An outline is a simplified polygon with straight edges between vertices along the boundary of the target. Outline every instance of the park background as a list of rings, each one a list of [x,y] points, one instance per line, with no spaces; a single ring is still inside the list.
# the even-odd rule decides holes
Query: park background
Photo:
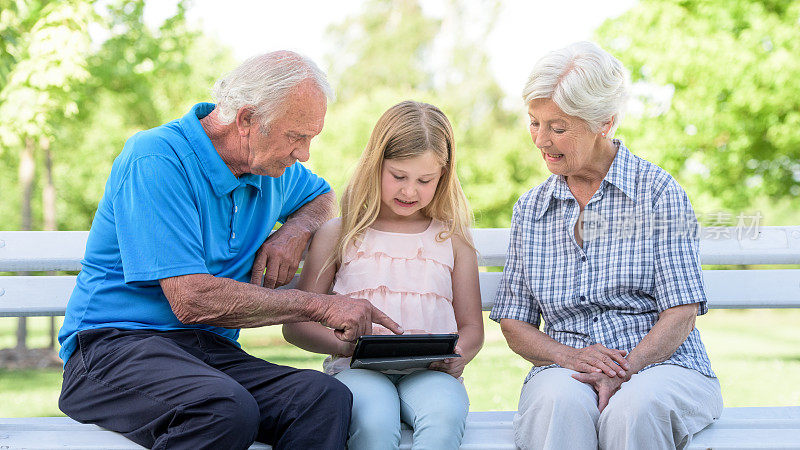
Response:
[[[631,70],[634,96],[617,135],[633,152],[669,170],[688,192],[702,225],[800,225],[800,2],[788,0],[629,0],[616,2],[456,0],[280,1],[44,1],[0,0],[0,230],[88,230],[112,163],[128,136],[181,116],[196,102],[209,101],[212,82],[248,55],[286,47],[313,57],[328,74],[338,97],[330,104],[323,133],[313,141],[309,167],[326,177],[339,193],[378,118],[389,106],[408,98],[439,105],[454,124],[459,162],[458,173],[473,208],[477,227],[508,227],[515,199],[549,175],[527,133],[526,110],[519,95],[528,71],[543,53],[577,40],[592,39],[616,56]],[[722,385],[726,406],[800,405],[800,310],[713,310],[696,321]],[[61,320],[1,318],[0,331],[0,417],[60,415],[57,405],[61,374],[51,337]],[[474,410],[513,409],[529,364],[508,350],[497,325],[486,318],[486,345],[464,374]],[[242,331],[243,348],[275,363],[319,369],[323,358],[286,345],[277,326]]]

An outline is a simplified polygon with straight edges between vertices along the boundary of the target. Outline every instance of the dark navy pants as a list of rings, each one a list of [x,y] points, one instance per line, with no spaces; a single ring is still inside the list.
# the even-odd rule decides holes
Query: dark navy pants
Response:
[[[157,331],[104,328],[79,332],[77,349],[65,365],[63,386],[59,402],[60,409],[75,420],[119,432],[142,446],[160,449],[245,449],[256,440],[272,445],[276,449],[327,449],[344,448],[349,428],[352,394],[339,380],[319,372],[276,365],[249,355],[226,339],[209,332],[200,330]]]

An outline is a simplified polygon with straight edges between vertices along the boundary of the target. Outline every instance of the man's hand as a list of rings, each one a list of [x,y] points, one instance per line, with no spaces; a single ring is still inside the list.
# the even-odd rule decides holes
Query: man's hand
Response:
[[[561,361],[555,361],[561,366],[578,372],[589,373],[603,373],[609,377],[626,377],[626,371],[630,369],[629,363],[625,358],[627,352],[623,350],[609,349],[600,344],[594,344],[590,346],[580,349],[570,349]]]
[[[441,371],[449,374],[455,378],[459,378],[462,374],[467,363],[466,358],[462,356],[463,357],[449,358],[439,361],[434,361],[429,365],[429,369]],[[455,346],[455,354],[463,354],[463,353],[458,345]]]
[[[619,377],[609,377],[602,373],[594,372],[596,373],[576,373],[571,376],[578,381],[591,385],[598,395],[598,409],[601,413],[604,408],[608,405],[610,398],[620,389],[621,385],[626,379]]]
[[[288,284],[292,279],[297,270],[304,251],[312,235],[306,230],[285,224],[267,238],[258,251],[255,257],[252,270],[250,283],[272,289]],[[266,267],[266,274],[263,273]]]
[[[397,334],[403,334],[403,329],[384,313],[372,305],[368,300],[357,298],[351,298],[340,295],[325,295],[327,301],[320,307],[321,313],[311,316],[317,321],[330,328],[334,328],[334,335],[339,339],[346,342],[355,342],[359,336],[372,334],[372,323],[379,324]]]

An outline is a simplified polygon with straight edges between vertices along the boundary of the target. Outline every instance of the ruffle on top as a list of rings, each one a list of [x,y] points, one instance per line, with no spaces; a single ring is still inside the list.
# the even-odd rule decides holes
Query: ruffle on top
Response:
[[[336,275],[333,292],[355,298],[365,298],[399,324],[406,330],[420,330],[430,333],[457,333],[457,328],[452,302],[452,271],[454,263],[452,244],[450,239],[440,242],[435,237],[446,228],[443,223],[433,220],[427,229],[421,233],[407,234],[381,231],[368,228],[357,246],[351,246],[343,256],[342,263]],[[324,364],[325,372],[334,373],[347,368],[350,358],[334,358]],[[372,332],[387,334],[391,332],[375,324]]]

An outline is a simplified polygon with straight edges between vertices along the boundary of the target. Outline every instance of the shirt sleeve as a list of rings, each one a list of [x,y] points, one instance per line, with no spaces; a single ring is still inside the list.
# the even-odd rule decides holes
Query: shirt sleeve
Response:
[[[283,204],[278,221],[283,223],[287,220],[289,216],[302,206],[316,197],[331,190],[330,186],[327,181],[305,168],[301,163],[297,162],[288,168],[282,177],[283,199]]]
[[[698,315],[706,314],[708,308],[703,283],[702,272],[699,254],[699,241],[697,220],[687,194],[673,179],[655,204],[652,227],[654,245],[655,267],[655,282],[654,295],[659,312],[675,306],[698,303]]]
[[[540,310],[533,295],[525,281],[525,275],[524,270],[526,245],[522,236],[524,219],[519,201],[513,211],[507,258],[503,273],[495,299],[494,305],[489,318],[498,322],[502,319],[513,319],[530,323],[538,328],[540,324]]]
[[[199,213],[184,169],[178,162],[162,155],[149,155],[138,158],[131,163],[113,198],[114,217],[125,282],[151,281],[169,277],[197,273],[208,273],[205,263],[201,232]]]

